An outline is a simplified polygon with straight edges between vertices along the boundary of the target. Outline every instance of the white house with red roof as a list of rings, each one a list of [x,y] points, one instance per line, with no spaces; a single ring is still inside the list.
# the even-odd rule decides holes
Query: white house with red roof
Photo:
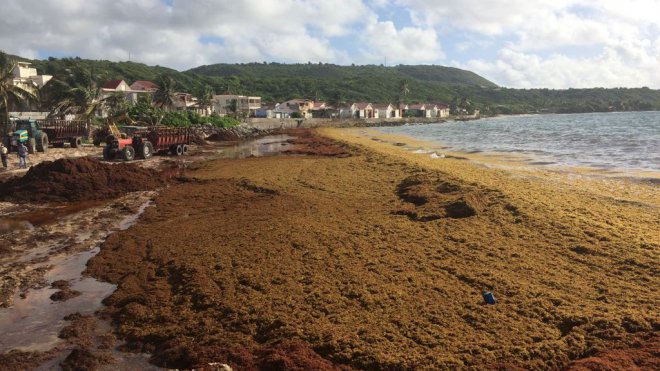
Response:
[[[130,89],[136,91],[152,92],[152,93],[157,91],[159,87],[158,85],[151,81],[145,80],[138,80],[134,82],[134,83],[130,85]]]
[[[374,118],[382,118],[386,119],[393,118],[400,118],[400,111],[396,107],[389,103],[385,104],[376,104],[372,105],[374,112]]]

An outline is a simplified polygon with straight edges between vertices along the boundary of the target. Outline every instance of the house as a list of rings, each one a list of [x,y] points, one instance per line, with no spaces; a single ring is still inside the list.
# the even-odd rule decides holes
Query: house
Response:
[[[136,81],[130,85],[130,89],[134,91],[141,91],[154,93],[155,92],[159,89],[158,85],[150,81],[146,80],[138,80]]]
[[[449,117],[449,106],[441,103],[436,105],[437,107],[437,113],[436,117],[441,118],[445,118]]]
[[[307,118],[311,118],[312,114],[311,110],[312,110],[314,106],[314,102],[310,100],[306,99],[292,99],[281,103],[281,107],[285,107],[300,113],[302,117]]]
[[[35,87],[40,90],[46,83],[52,79],[52,75],[38,75],[36,68],[31,67],[31,63],[27,62],[18,62],[12,72],[13,76],[13,84],[17,86],[23,85],[25,87],[30,86]]]
[[[331,107],[327,105],[323,102],[314,102],[311,110],[311,114],[312,118],[331,118],[336,116],[336,111]]]
[[[260,118],[275,118],[274,111],[276,107],[277,106],[273,103],[263,103],[260,108],[256,109],[254,115],[255,113],[255,117]]]
[[[400,118],[400,111],[396,107],[391,104],[387,103],[387,104],[373,104],[374,114],[374,118]]]
[[[369,103],[360,102],[358,103],[354,103],[352,106],[352,110],[354,113],[354,117],[357,118],[363,119],[368,118],[374,118],[374,111],[373,106]]]
[[[261,98],[262,97],[224,94],[226,95],[214,95],[212,102],[212,110],[220,115],[224,115],[232,113],[237,113],[241,112],[247,115],[253,115],[261,106]]]
[[[273,111],[273,118],[291,118],[291,115],[295,112],[300,112],[291,106],[287,106],[286,104],[282,103],[277,103]]]
[[[427,105],[425,104],[410,104],[405,111],[405,116],[408,117],[431,117],[426,115],[430,115],[430,111],[427,111]]]

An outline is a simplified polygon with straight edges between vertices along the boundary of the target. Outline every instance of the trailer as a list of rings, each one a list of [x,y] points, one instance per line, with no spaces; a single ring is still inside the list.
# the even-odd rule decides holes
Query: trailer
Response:
[[[158,127],[153,127],[146,133],[146,137],[149,142],[151,142],[154,151],[163,154],[169,152],[174,155],[180,156],[186,154],[192,137],[191,130],[188,128]]]
[[[82,139],[89,135],[89,126],[87,122],[82,120],[36,120],[42,131],[47,134],[49,141],[55,147],[63,147],[65,143],[70,143],[71,148],[79,148],[82,144]]]
[[[110,124],[109,129],[113,133],[106,138],[106,146],[103,151],[103,156],[105,160],[111,160],[116,158],[120,158],[129,161],[135,159],[136,157],[144,159],[151,157],[154,153],[165,154],[169,152],[178,156],[186,154],[191,140],[191,131],[187,128],[155,127],[148,128],[148,130],[134,132],[132,138],[122,138],[118,130],[114,124]]]

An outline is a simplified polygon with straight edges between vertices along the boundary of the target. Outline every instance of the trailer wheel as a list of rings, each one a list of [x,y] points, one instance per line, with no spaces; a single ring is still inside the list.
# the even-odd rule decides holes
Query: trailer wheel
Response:
[[[34,154],[36,151],[36,140],[33,138],[29,138],[27,143],[28,153],[30,154]]]
[[[187,144],[184,144],[180,147],[182,147],[182,154],[185,155],[188,153],[188,149],[189,149]]]
[[[37,147],[36,147],[39,152],[47,152],[49,143],[48,137],[46,133],[43,133],[41,136],[41,140],[37,143]]]
[[[82,146],[82,138],[80,137],[75,137],[71,139],[70,143],[72,148],[78,148]]]
[[[153,146],[151,142],[149,141],[144,141],[141,146],[140,152],[140,156],[144,159],[146,159],[152,156],[154,152]]]
[[[176,154],[177,156],[181,156],[183,153],[183,149],[182,145],[177,145],[176,148]]]
[[[131,161],[135,159],[135,151],[134,147],[130,145],[126,145],[122,151],[123,157],[125,161]]]

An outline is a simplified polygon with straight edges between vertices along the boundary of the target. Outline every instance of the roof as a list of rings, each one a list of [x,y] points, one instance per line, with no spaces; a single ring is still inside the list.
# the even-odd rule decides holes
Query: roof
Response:
[[[131,89],[136,90],[158,90],[159,86],[151,81],[145,80],[138,80],[136,81],[130,85]]]
[[[369,103],[360,102],[358,103],[353,103],[356,105],[357,109],[361,109],[359,110],[365,109],[371,104]]]
[[[389,103],[382,103],[380,104],[374,104],[371,106],[375,109],[388,109],[393,106]]]
[[[412,104],[410,105],[409,105],[408,109],[413,109],[418,110],[425,109],[425,104]]]
[[[107,82],[101,87],[104,89],[117,89],[117,87],[125,80],[111,80]]]

